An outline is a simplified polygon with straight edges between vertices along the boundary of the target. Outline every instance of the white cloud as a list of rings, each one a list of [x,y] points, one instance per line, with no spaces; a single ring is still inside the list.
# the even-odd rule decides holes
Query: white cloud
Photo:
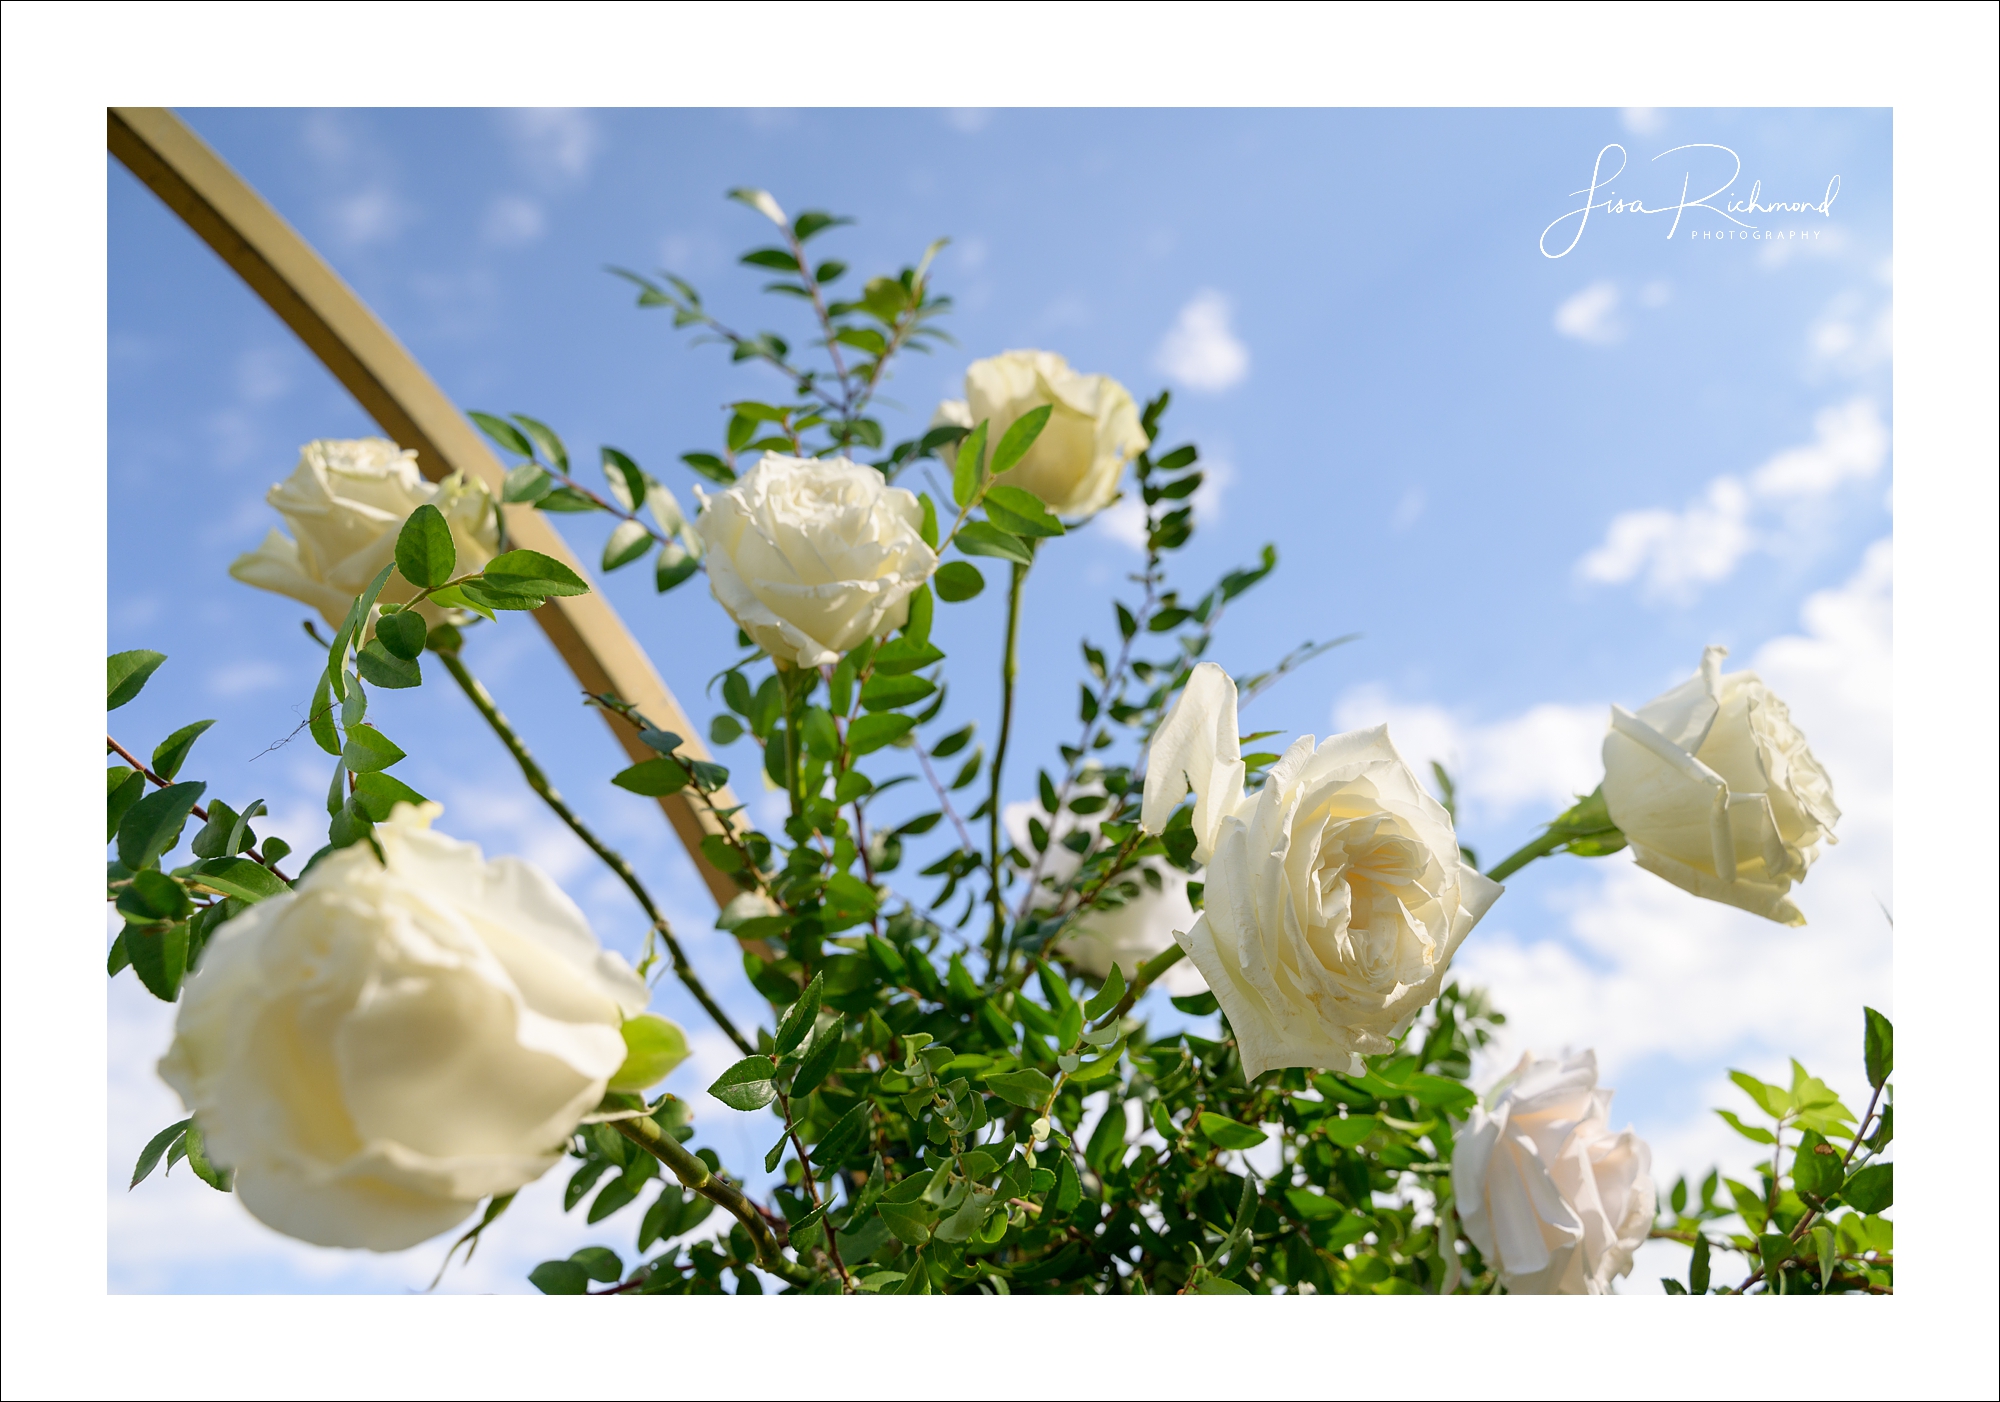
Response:
[[[1578,560],[1576,571],[1581,580],[1618,585],[1640,579],[1649,597],[1688,600],[1703,586],[1727,578],[1747,554],[1771,543],[1772,533],[1761,520],[1772,511],[1806,507],[1848,483],[1870,480],[1879,473],[1888,456],[1889,435],[1872,400],[1858,398],[1821,411],[1814,420],[1815,436],[1812,442],[1779,451],[1742,479],[1725,475],[1712,480],[1699,498],[1680,511],[1654,507],[1621,513],[1612,519],[1603,542]]]
[[[1553,325],[1560,334],[1591,344],[1608,345],[1623,339],[1627,329],[1616,316],[1622,297],[1615,283],[1607,280],[1592,283],[1559,304],[1554,314]]]
[[[1641,291],[1639,298],[1641,304],[1649,308],[1656,308],[1666,305],[1671,298],[1671,285],[1662,280],[1657,280],[1648,283]]]
[[[1203,290],[1185,305],[1158,349],[1155,366],[1185,388],[1203,392],[1220,392],[1241,383],[1249,375],[1250,351],[1231,329],[1232,302],[1219,291]]]
[[[1595,1048],[1608,1086],[1620,1087],[1614,1121],[1632,1121],[1651,1145],[1662,1190],[1682,1171],[1698,1178],[1713,1164],[1740,1175],[1751,1166],[1754,1147],[1733,1135],[1708,1107],[1746,1108],[1725,1075],[1731,1067],[1783,1082],[1793,1055],[1859,1106],[1861,1006],[1891,1012],[1891,807],[1891,545],[1886,539],[1870,546],[1850,579],[1805,601],[1799,629],[1730,662],[1758,672],[1785,701],[1832,778],[1842,814],[1838,844],[1828,848],[1793,895],[1811,923],[1796,930],[1693,897],[1637,868],[1627,853],[1589,861],[1559,855],[1531,868],[1536,885],[1517,884],[1467,942],[1454,968],[1466,982],[1486,986],[1509,1021],[1480,1061],[1476,1079],[1488,1081],[1529,1049]],[[1380,690],[1356,690],[1340,699],[1334,723],[1343,728],[1388,721],[1399,748],[1413,763],[1442,757],[1460,785],[1462,831],[1484,846],[1495,823],[1504,824],[1507,842],[1525,839],[1570,793],[1592,789],[1602,775],[1597,756],[1608,705],[1546,705],[1480,725],[1433,705],[1391,702]],[[1667,1252],[1657,1268],[1633,1273],[1628,1292],[1656,1289],[1657,1275],[1686,1266]],[[1619,701],[1644,700],[1644,684]]]
[[[1650,136],[1659,133],[1666,125],[1666,114],[1662,109],[1651,107],[1625,107],[1621,113],[1621,121],[1628,133],[1637,136]]]
[[[271,689],[283,683],[288,678],[285,669],[267,661],[242,661],[222,665],[209,673],[205,680],[208,692],[213,696],[227,698]]]
[[[571,108],[515,109],[502,114],[501,119],[519,160],[536,178],[553,183],[575,183],[587,178],[602,140],[596,124],[586,112]]]
[[[362,246],[392,241],[410,221],[413,211],[386,185],[377,184],[334,202],[330,211],[336,237],[341,241],[352,246]]]
[[[952,129],[963,134],[976,134],[984,130],[990,125],[994,109],[973,107],[946,108],[945,119]]]
[[[1398,532],[1406,530],[1421,518],[1427,506],[1426,494],[1421,487],[1414,486],[1407,489],[1397,505],[1391,520],[1392,529]]]
[[[530,199],[516,195],[502,195],[494,199],[489,206],[482,226],[482,235],[487,242],[502,247],[518,247],[533,243],[546,232],[546,218],[541,205]]]

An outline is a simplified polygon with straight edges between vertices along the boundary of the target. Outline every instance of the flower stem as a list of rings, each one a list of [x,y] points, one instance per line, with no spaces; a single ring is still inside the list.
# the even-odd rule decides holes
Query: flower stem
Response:
[[[648,943],[656,933],[665,946],[677,977],[726,1035],[747,1055],[756,1051],[700,982],[670,926],[628,861],[596,836],[558,794],[484,686],[469,671],[456,651],[432,650],[517,762],[528,785],[545,803],[627,886],[651,922]]]
[[[1006,912],[1002,881],[1001,810],[1001,786],[1012,721],[1018,668],[1017,643],[1026,565],[1012,564],[1002,670],[1002,708],[991,771],[988,811],[992,920],[988,941],[989,978],[996,976],[1002,959]]]
[[[621,1135],[649,1153],[670,1170],[683,1185],[725,1209],[743,1225],[754,1246],[759,1266],[792,1284],[804,1286],[815,1283],[814,1274],[783,1256],[762,1212],[735,1187],[710,1172],[706,1164],[648,1116],[612,1121],[612,1127]]]
[[[1557,831],[1552,828],[1511,854],[1485,873],[1488,878],[1495,881],[1502,881],[1507,877],[1533,861],[1552,854],[1563,847],[1570,839],[1569,835]]]

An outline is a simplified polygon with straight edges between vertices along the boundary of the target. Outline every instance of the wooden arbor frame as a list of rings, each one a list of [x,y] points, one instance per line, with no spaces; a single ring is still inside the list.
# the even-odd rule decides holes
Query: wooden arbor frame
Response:
[[[108,149],[220,256],[306,344],[392,440],[416,451],[419,469],[433,481],[461,469],[500,497],[504,471],[477,432],[397,339],[308,243],[175,114],[164,108],[112,108],[108,110]],[[657,724],[684,737],[683,749],[699,758],[709,758],[693,726],[632,634],[599,590],[579,597],[552,599],[532,613],[582,688],[593,693],[610,693],[636,706]],[[719,905],[741,888],[703,856],[700,840],[721,828],[708,813],[677,793],[658,802]],[[583,566],[547,519],[529,506],[503,506],[509,538],[584,573]],[[616,740],[634,762],[652,756],[633,728],[605,714]],[[717,808],[732,809],[736,802],[726,789],[714,795]]]

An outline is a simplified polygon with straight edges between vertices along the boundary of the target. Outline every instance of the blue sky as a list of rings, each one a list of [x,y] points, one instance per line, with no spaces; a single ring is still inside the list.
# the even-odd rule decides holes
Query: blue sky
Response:
[[[1734,1064],[1776,1076],[1787,1053],[1852,1086],[1861,1000],[1888,1006],[1888,861],[1890,121],[1886,111],[1577,111],[204,111],[183,115],[327,256],[460,405],[542,417],[587,461],[597,443],[620,446],[690,499],[679,453],[716,445],[726,400],[771,392],[771,383],[637,309],[606,263],[679,272],[727,319],[807,336],[735,256],[769,228],[722,192],[743,183],[858,219],[820,244],[864,275],[910,262],[934,236],[957,349],[907,362],[887,392],[914,431],[975,357],[1018,346],[1052,349],[1145,395],[1172,384],[1168,434],[1218,463],[1180,579],[1194,589],[1274,542],[1280,571],[1231,614],[1214,655],[1233,671],[1260,670],[1303,639],[1363,633],[1256,702],[1255,726],[1321,734],[1385,720],[1412,760],[1440,756],[1465,778],[1465,839],[1495,857],[1525,839],[1591,772],[1607,702],[1639,703],[1692,669],[1705,642],[1725,642],[1778,687],[1831,769],[1848,820],[1800,897],[1812,925],[1795,933],[1680,896],[1616,858],[1530,867],[1460,957],[1513,1016],[1509,1047],[1597,1046],[1618,1104],[1673,1169],[1736,1153],[1711,1116]],[[261,498],[308,439],[374,432],[357,407],[262,304],[144,188],[110,164],[110,648],[155,647],[173,659],[117,724],[121,740],[146,747],[186,719],[218,717],[189,768],[230,798],[262,796],[303,844],[325,776],[298,745],[251,759],[294,726],[320,660],[298,630],[299,605],[234,584],[223,570],[276,520]],[[133,1153],[175,1108],[149,1069],[166,1039],[166,1011],[124,979],[112,987],[111,1282],[114,1289],[401,1289],[428,1281],[436,1250],[383,1259],[294,1248],[191,1180],[122,1191]],[[515,618],[479,639],[471,658],[574,802],[646,868],[737,1007],[756,1008],[656,810],[604,783],[618,759],[533,625]],[[429,687],[378,701],[415,785],[445,801],[447,830],[543,862],[617,945],[637,941],[636,912],[533,802],[455,693]],[[1045,555],[1030,583],[1023,674],[1058,679],[1025,707],[1016,754],[1043,757],[1070,733],[1077,627],[1109,634],[1109,594],[1137,561],[1113,514]],[[705,717],[701,686],[732,652],[732,628],[695,583],[661,600],[636,570],[603,584],[687,707]],[[1724,199],[1818,204],[1839,177],[1831,212],[1741,214],[1758,238],[1705,208],[1669,215],[1597,212],[1565,256],[1573,220],[1544,239],[1613,142],[1629,161],[1611,193],[1653,208],[1739,177]],[[962,713],[990,723],[998,590],[946,615]],[[462,1288],[516,1289],[524,1266],[584,1239],[550,1208],[486,1249]],[[700,1123],[740,1163],[764,1146],[715,1106]],[[594,559],[605,527],[573,516],[559,524]]]

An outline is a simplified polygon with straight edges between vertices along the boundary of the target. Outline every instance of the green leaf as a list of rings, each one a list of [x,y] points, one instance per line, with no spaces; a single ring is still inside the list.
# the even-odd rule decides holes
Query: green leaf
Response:
[[[1807,1129],[1796,1149],[1792,1167],[1793,1187],[1800,1195],[1820,1199],[1831,1197],[1839,1188],[1842,1180],[1841,1158],[1837,1149],[1827,1143],[1820,1133]]]
[[[849,1110],[829,1128],[812,1148],[813,1165],[823,1174],[837,1168],[865,1143],[871,1121],[872,1106],[865,1098]]]
[[[1866,1070],[1871,1086],[1879,1089],[1893,1073],[1893,1028],[1890,1020],[1872,1008],[1864,1008],[1864,1043]]]
[[[1204,992],[1184,997],[1171,997],[1170,1002],[1179,1010],[1192,1016],[1205,1016],[1215,1013],[1219,1006],[1212,993]]]
[[[421,589],[442,586],[451,579],[456,563],[456,550],[448,524],[436,505],[426,503],[417,507],[406,520],[398,534],[395,550],[396,567],[404,578]]]
[[[529,1272],[528,1278],[544,1295],[585,1295],[588,1291],[589,1276],[582,1267],[570,1261],[544,1261]]]
[[[1850,1174],[1841,1190],[1841,1196],[1858,1211],[1871,1215],[1880,1213],[1893,1205],[1893,1163],[1873,1163],[1856,1170]]]
[[[1689,1277],[1689,1293],[1696,1295],[1704,1295],[1708,1292],[1710,1281],[1710,1243],[1705,1235],[1698,1233],[1693,1246]]]
[[[510,469],[503,480],[502,502],[507,503],[538,503],[558,487],[556,479],[537,463],[527,462]]]
[[[674,759],[663,755],[629,767],[612,778],[614,785],[643,796],[660,797],[678,792],[690,782],[686,767]]]
[[[416,660],[399,657],[389,651],[379,635],[367,643],[357,654],[358,669],[364,681],[384,689],[408,689],[420,686],[422,679],[420,665]]]
[[[114,838],[124,817],[146,791],[146,778],[136,770],[120,765],[107,769],[107,843]]]
[[[136,697],[144,687],[152,674],[166,659],[164,654],[142,649],[122,652],[109,656],[107,660],[108,687],[107,692],[107,710],[116,710]]]
[[[920,493],[918,497],[921,513],[919,528],[919,536],[934,552],[937,548],[939,538],[937,514],[935,504],[927,493]]]
[[[983,1081],[1000,1097],[1017,1106],[1039,1110],[1047,1103],[1054,1092],[1054,1084],[1046,1074],[1035,1068],[1024,1068],[1018,1070],[987,1075]]]
[[[843,1041],[843,1029],[839,1023],[833,1023],[809,1045],[801,1058],[790,1089],[790,1095],[802,1097],[817,1089],[836,1064]]]
[[[176,730],[153,751],[151,768],[159,777],[171,781],[176,777],[194,743],[215,721],[211,719],[195,722]]]
[[[1025,414],[1014,422],[1002,435],[994,450],[989,470],[990,474],[997,477],[1015,467],[1026,455],[1046,425],[1052,413],[1053,405],[1043,405]],[[1056,534],[1062,532],[1058,523]]]
[[[233,1170],[216,1166],[207,1158],[204,1141],[199,1125],[191,1121],[185,1135],[184,1145],[188,1164],[197,1177],[214,1189],[226,1193],[232,1191],[233,1179]]]
[[[428,627],[422,616],[414,610],[400,610],[379,619],[376,626],[376,639],[394,658],[412,662],[420,656],[428,639]]]
[[[954,461],[952,490],[955,503],[962,509],[968,508],[975,498],[984,476],[983,465],[988,426],[986,421],[981,421],[959,444]]]
[[[379,772],[367,772],[356,775],[353,797],[357,799],[366,815],[373,822],[382,822],[388,819],[394,806],[399,803],[420,805],[427,801],[424,796],[392,776]]]
[[[773,1078],[775,1068],[770,1056],[759,1054],[743,1058],[729,1068],[708,1087],[709,1093],[729,1107],[741,1111],[754,1111],[772,1103],[777,1093]]]
[[[1781,1118],[1794,1108],[1792,1095],[1780,1087],[1763,1082],[1741,1071],[1731,1070],[1729,1074],[1730,1079],[1767,1113],[1775,1119]]]
[[[1114,963],[1110,968],[1100,989],[1085,1005],[1084,1012],[1087,1021],[1094,1021],[1108,1014],[1124,995],[1126,983],[1122,970]]]
[[[861,691],[861,703],[868,712],[880,712],[913,704],[931,695],[936,689],[935,683],[921,676],[909,675],[878,675],[867,680]]]
[[[150,931],[141,926],[128,924],[122,933],[125,950],[136,975],[148,990],[163,1001],[174,1002],[186,968],[190,929],[186,923],[178,923],[158,932]]]
[[[389,768],[405,757],[405,752],[372,726],[360,725],[349,730],[341,754],[342,762],[348,770],[356,774],[370,773]]]
[[[141,1151],[128,1187],[128,1191],[146,1179],[169,1149],[192,1125],[192,1119],[184,1119],[170,1126],[152,1138]]]
[[[126,813],[119,826],[117,841],[119,861],[128,869],[135,872],[153,865],[178,842],[188,815],[206,789],[205,782],[176,783],[139,798]]]
[[[525,430],[529,437],[541,451],[543,457],[554,466],[566,473],[569,465],[565,447],[555,432],[546,425],[516,412],[510,417]]]
[[[114,907],[129,920],[143,924],[185,920],[192,911],[192,902],[180,882],[155,870],[143,870],[133,874],[130,884],[118,897]]]
[[[682,454],[681,461],[700,476],[724,486],[730,485],[736,480],[735,473],[721,458],[705,453]]]
[[[479,428],[506,450],[522,457],[533,457],[533,450],[528,440],[511,424],[496,416],[478,411],[470,411],[468,415]]]
[[[803,993],[780,1022],[774,1040],[774,1050],[780,1055],[787,1055],[800,1045],[812,1030],[822,1002],[824,983],[824,972],[816,974]]]
[[[913,717],[896,714],[880,714],[860,717],[851,724],[848,731],[849,752],[858,756],[880,749],[910,732],[917,723]]]
[[[962,525],[954,539],[957,546],[964,554],[1007,559],[1025,565],[1032,563],[1033,555],[1028,545],[1019,538],[986,522],[969,521]]]
[[[919,641],[908,636],[893,639],[881,645],[872,656],[871,663],[876,677],[905,675],[943,660],[946,654],[926,641]]]
[[[642,521],[632,519],[621,521],[615,526],[605,545],[600,566],[607,572],[613,571],[644,556],[653,544],[652,534]]]
[[[626,511],[633,512],[646,504],[649,496],[649,483],[644,473],[630,457],[618,449],[607,445],[599,447],[601,467],[613,497]]]
[[[569,568],[553,558],[531,550],[517,549],[499,555],[489,562],[478,578],[479,593],[497,607],[528,608],[536,606],[542,598],[582,595],[589,592],[589,586]]]
[[[983,507],[990,521],[996,526],[1016,536],[1039,537],[1052,537],[1066,534],[1062,521],[1046,510],[1039,498],[1020,488],[997,484],[989,489],[983,501]]]
[[[249,857],[230,856],[203,861],[191,874],[195,879],[228,897],[253,904],[283,893],[289,889],[272,871]]]
[[[338,756],[341,751],[341,743],[333,722],[333,702],[328,675],[323,670],[310,705],[308,726],[315,743],[327,753]]]
[[[1204,1136],[1223,1149],[1245,1150],[1265,1142],[1268,1136],[1260,1130],[1212,1112],[1202,1112],[1199,1118],[1199,1129]]]
[[[1774,1144],[1776,1140],[1772,1132],[1758,1127],[1744,1124],[1733,1112],[1718,1108],[1715,1112],[1740,1134],[1754,1142],[1762,1144]]]
[[[931,1223],[935,1217],[935,1212],[929,1205],[921,1200],[909,1203],[890,1202],[885,1199],[876,1203],[876,1210],[894,1238],[908,1246],[919,1246],[929,1240]]]
[[[984,579],[978,569],[967,561],[955,560],[940,565],[931,581],[938,598],[948,603],[960,602],[977,596],[984,589]]]

